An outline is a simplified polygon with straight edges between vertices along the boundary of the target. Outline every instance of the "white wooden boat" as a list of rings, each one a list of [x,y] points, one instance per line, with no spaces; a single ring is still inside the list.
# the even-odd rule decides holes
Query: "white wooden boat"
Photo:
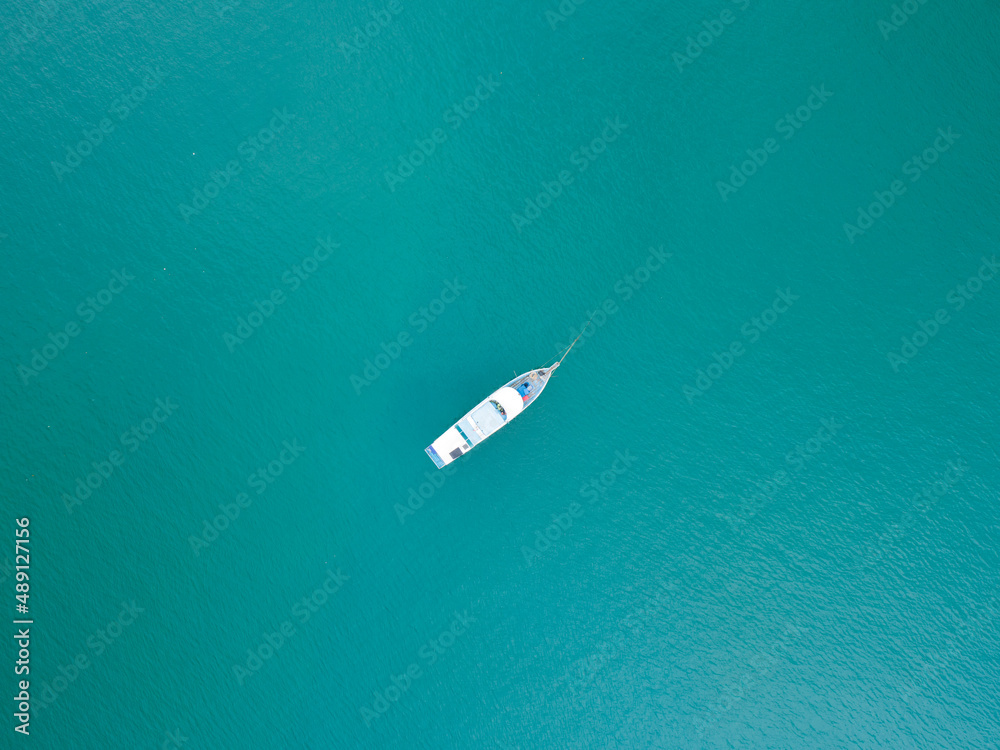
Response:
[[[424,450],[439,469],[454,461],[508,424],[538,398],[556,369],[582,335],[581,333],[554,364],[549,367],[529,371],[516,377],[495,391],[474,407]]]

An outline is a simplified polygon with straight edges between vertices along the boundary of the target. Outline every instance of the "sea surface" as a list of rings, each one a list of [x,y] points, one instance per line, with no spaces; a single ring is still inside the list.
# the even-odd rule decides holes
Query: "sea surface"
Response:
[[[2,748],[1000,748],[1000,504],[1000,333],[1000,148],[1000,9],[990,0],[808,3],[713,0],[536,3],[302,2],[0,2],[0,336],[3,452],[0,573],[6,617],[15,613],[14,520],[30,519],[30,736],[14,733],[14,624],[5,627]],[[592,321],[535,405],[445,472],[434,469],[423,448],[495,387],[554,358]]]

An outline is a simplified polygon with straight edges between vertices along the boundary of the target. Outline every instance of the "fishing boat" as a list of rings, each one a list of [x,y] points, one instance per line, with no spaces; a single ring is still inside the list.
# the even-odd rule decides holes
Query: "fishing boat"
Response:
[[[532,370],[517,376],[492,393],[474,407],[424,450],[439,469],[450,464],[508,424],[539,397],[554,372],[582,335],[578,336],[555,363],[548,367]]]

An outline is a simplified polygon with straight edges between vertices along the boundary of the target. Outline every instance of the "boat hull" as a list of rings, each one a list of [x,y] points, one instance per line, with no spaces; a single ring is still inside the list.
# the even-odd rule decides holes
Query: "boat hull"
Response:
[[[556,366],[529,371],[514,378],[475,406],[425,449],[428,456],[439,469],[453,462],[508,424],[540,395]]]

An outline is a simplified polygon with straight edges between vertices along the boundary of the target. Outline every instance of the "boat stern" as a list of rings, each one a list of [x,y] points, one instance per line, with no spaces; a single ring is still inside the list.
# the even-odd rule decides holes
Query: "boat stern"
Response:
[[[425,448],[425,451],[428,456],[434,463],[438,469],[442,469],[446,465],[444,461],[438,455],[434,448],[433,444]]]
[[[451,463],[473,447],[475,443],[466,437],[468,433],[464,431],[460,422],[447,430],[424,450],[439,469]]]

